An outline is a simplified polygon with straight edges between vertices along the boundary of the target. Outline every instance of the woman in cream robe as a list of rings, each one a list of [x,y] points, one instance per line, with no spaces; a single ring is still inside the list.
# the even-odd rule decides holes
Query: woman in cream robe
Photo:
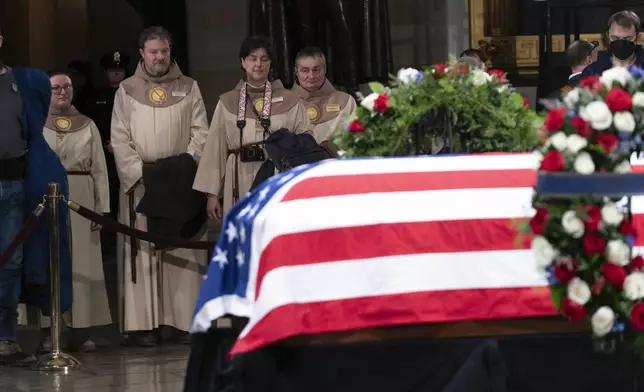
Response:
[[[51,76],[52,92],[50,112],[43,133],[48,144],[58,155],[68,174],[70,199],[99,213],[109,213],[109,190],[106,161],[99,132],[93,121],[80,113],[71,104],[73,89],[70,78],[62,73]],[[71,213],[72,247],[73,299],[71,314],[71,328],[79,329],[112,324],[103,270],[100,236],[100,227],[77,214]],[[89,336],[84,336],[83,349],[92,350],[94,345]],[[50,320],[43,318],[42,322],[48,326]]]
[[[246,72],[246,79],[239,81],[234,90],[221,95],[215,110],[193,188],[209,195],[209,217],[220,221],[222,217],[236,201],[234,195],[235,177],[237,173],[239,187],[237,196],[242,197],[249,191],[256,174],[263,162],[241,162],[239,154],[240,142],[240,131],[237,126],[237,119],[241,90],[246,85],[248,97],[245,112],[246,125],[243,129],[243,145],[260,142],[265,138],[264,131],[257,116],[262,114],[264,96],[272,55],[269,41],[262,37],[252,37],[243,42],[239,57]],[[272,92],[269,132],[285,127],[294,133],[311,132],[308,117],[298,95],[284,88],[280,80],[271,82]],[[223,199],[223,212],[219,203],[219,199]]]

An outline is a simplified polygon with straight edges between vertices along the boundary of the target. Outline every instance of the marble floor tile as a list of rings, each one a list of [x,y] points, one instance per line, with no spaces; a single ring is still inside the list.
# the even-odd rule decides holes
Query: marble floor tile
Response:
[[[117,348],[92,354],[84,354],[76,356],[83,365],[81,369],[68,374],[56,373],[43,373],[31,370],[7,368],[0,367],[0,392],[43,392],[47,391],[76,392],[182,392],[189,350],[188,346],[162,346],[154,349],[138,348]]]

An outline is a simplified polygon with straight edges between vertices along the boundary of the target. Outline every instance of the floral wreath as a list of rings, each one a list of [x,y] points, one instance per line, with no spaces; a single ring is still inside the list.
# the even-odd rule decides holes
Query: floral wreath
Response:
[[[346,132],[338,132],[334,141],[346,157],[365,156],[394,156],[415,155],[419,152],[409,147],[417,142],[410,131],[425,115],[449,110],[449,119],[462,138],[453,140],[457,150],[465,150],[461,142],[464,135],[472,144],[469,152],[508,151],[532,151],[538,143],[536,131],[544,120],[528,108],[527,101],[509,85],[505,72],[498,70],[485,71],[471,67],[465,62],[456,63],[452,61],[450,64],[438,64],[421,71],[411,68],[402,68],[387,87],[379,83],[369,83],[372,93],[361,99],[355,115],[349,119],[345,125]]]
[[[533,236],[531,246],[539,266],[548,278],[554,305],[572,321],[589,320],[594,336],[605,343],[625,335],[633,348],[644,348],[644,259],[640,256],[633,257],[632,249],[637,233],[631,220],[629,206],[623,201],[602,197],[549,198],[537,193],[532,201],[536,214],[520,228],[522,232]],[[630,158],[632,151],[637,150],[644,130],[644,71],[638,68],[629,69],[617,67],[606,71],[600,76],[587,77],[563,97],[563,101],[550,109],[540,130],[541,146],[536,153],[541,176],[551,176],[555,173],[566,173],[570,176],[596,176],[600,173],[626,174],[631,172]]]

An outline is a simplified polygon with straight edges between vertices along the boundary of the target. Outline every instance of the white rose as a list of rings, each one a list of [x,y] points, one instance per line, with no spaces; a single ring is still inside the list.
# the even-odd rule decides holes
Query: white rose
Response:
[[[374,109],[375,102],[379,95],[379,94],[375,93],[371,93],[363,99],[360,103],[362,106],[370,111],[373,111]]]
[[[598,337],[602,337],[606,335],[612,331],[615,320],[615,313],[610,307],[606,306],[601,306],[595,313],[591,318],[591,324],[594,335]]]
[[[580,110],[580,115],[585,121],[590,122],[593,128],[597,130],[605,130],[609,128],[612,124],[612,114],[610,110],[606,104],[602,101],[594,101],[583,107]]]
[[[632,80],[632,76],[628,70],[628,69],[621,67],[614,67],[603,72],[599,82],[603,83],[609,90],[613,86],[613,82],[618,82],[623,88]]]
[[[588,284],[583,280],[577,277],[576,277],[567,285],[567,297],[573,302],[579,305],[583,306],[590,300],[591,296],[591,290]]]
[[[533,163],[534,166],[533,167],[534,170],[538,170],[541,166],[541,163],[544,157],[542,153],[538,150],[535,150],[532,155]]]
[[[545,237],[538,235],[533,238],[531,244],[531,248],[535,255],[536,260],[539,266],[544,268],[550,265],[559,253],[549,242]]]
[[[569,234],[574,238],[581,238],[583,235],[585,230],[584,226],[584,222],[578,217],[576,211],[566,211],[562,217],[562,226],[565,232]]]
[[[502,94],[503,93],[507,91],[508,90],[508,86],[506,85],[502,85],[498,87],[497,86],[497,91]]]
[[[491,76],[487,73],[484,71],[476,69],[476,70],[471,71],[471,81],[474,86],[481,86],[491,81]]]
[[[579,89],[575,88],[564,95],[563,100],[565,105],[569,108],[574,108],[577,103],[578,103],[579,99]]]
[[[606,224],[616,226],[620,224],[623,220],[624,216],[620,211],[617,206],[613,203],[608,203],[602,207],[601,211],[601,215],[603,220]]]
[[[633,95],[632,100],[632,102],[633,106],[638,107],[644,107],[644,93],[642,92],[637,92]]]
[[[613,118],[615,128],[619,131],[626,132],[630,132],[632,133],[635,129],[636,125],[634,117],[631,113],[627,111],[622,111],[624,112],[619,112],[614,114],[614,120]]]
[[[577,134],[573,134],[568,136],[567,141],[567,150],[572,153],[576,154],[588,145],[588,143],[587,139]]]
[[[548,139],[546,143],[546,147],[551,145],[556,149],[559,151],[563,151],[566,149],[567,145],[567,137],[565,133],[563,132],[557,132]]]
[[[624,282],[623,287],[624,297],[632,301],[636,301],[644,298],[644,272],[634,272],[627,276]]]
[[[403,68],[398,71],[397,75],[397,79],[402,83],[405,85],[409,85],[414,83],[418,80],[420,73],[420,71],[416,69],[412,68]]]
[[[586,152],[580,152],[577,156],[574,162],[574,169],[577,173],[586,175],[591,174],[595,172],[595,167],[594,163],[590,154]]]
[[[626,174],[631,173],[631,165],[629,161],[628,160],[624,160],[619,164],[615,167],[614,172],[620,174]]]
[[[630,248],[628,244],[621,240],[612,240],[608,242],[606,249],[606,256],[609,261],[622,266],[627,266],[630,262]]]

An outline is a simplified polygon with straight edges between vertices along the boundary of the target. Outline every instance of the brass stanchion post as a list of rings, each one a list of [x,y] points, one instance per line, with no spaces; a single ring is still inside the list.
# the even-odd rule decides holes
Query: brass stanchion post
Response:
[[[51,296],[51,330],[52,352],[42,356],[36,365],[36,370],[47,371],[64,371],[78,369],[81,365],[77,359],[70,355],[63,353],[60,349],[60,342],[62,317],[60,305],[60,248],[59,207],[61,199],[60,186],[58,183],[48,183],[48,193],[46,197],[49,211],[50,276]]]

